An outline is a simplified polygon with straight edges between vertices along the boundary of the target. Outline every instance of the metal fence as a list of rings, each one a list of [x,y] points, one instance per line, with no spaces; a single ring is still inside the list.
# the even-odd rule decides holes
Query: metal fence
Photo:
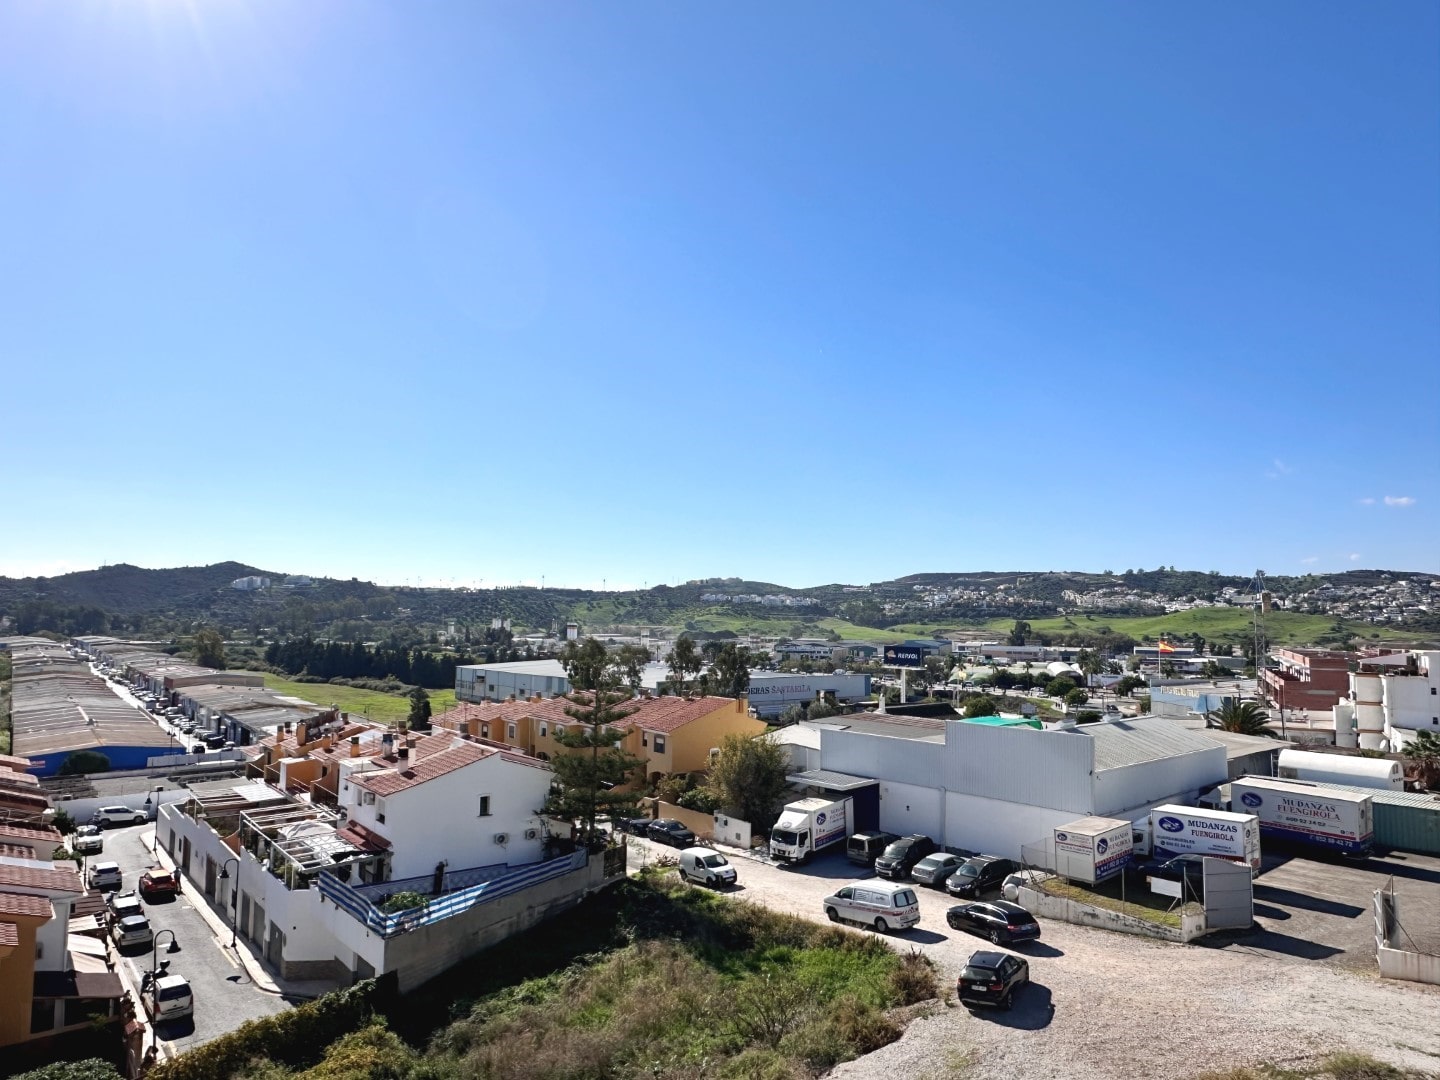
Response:
[[[404,891],[411,891],[431,896],[439,896],[463,890],[476,885],[493,880],[510,872],[508,864],[501,863],[487,866],[444,872],[440,879],[440,887],[436,889],[436,874],[431,874],[352,886],[357,892],[376,903],[382,902],[393,894]]]
[[[582,850],[559,858],[520,869],[488,880],[402,912],[386,913],[377,908],[365,894],[328,873],[321,873],[318,878],[318,887],[322,895],[379,936],[387,939],[460,914],[479,904],[487,903],[585,867],[590,856]],[[387,881],[385,887],[394,888],[396,883]],[[419,879],[429,884],[433,879]]]

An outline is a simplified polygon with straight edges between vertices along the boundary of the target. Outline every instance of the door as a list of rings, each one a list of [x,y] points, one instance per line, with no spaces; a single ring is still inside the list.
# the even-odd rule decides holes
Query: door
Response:
[[[216,880],[216,868],[214,859],[207,854],[205,860],[204,891],[207,897],[214,898],[215,894]]]
[[[266,946],[266,958],[270,964],[278,968],[282,965],[285,937],[279,925],[271,923],[269,937]]]

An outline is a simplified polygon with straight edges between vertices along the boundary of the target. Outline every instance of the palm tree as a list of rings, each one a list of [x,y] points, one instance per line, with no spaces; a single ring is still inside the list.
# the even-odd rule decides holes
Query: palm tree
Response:
[[[1227,699],[1221,706],[1206,713],[1206,727],[1247,735],[1278,738],[1277,734],[1268,727],[1269,714],[1256,702]]]
[[[1420,786],[1428,790],[1434,789],[1440,780],[1440,737],[1428,730],[1420,730],[1401,749],[1401,754],[1411,760],[1416,766]]]

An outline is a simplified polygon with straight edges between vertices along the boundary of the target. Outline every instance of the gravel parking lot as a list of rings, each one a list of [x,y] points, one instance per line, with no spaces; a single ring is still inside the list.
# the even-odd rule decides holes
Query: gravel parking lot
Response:
[[[1238,942],[1221,949],[1177,945],[1044,920],[1042,941],[1012,950],[1030,959],[1032,982],[1009,1013],[970,1012],[952,1005],[913,1022],[899,1042],[835,1070],[834,1077],[893,1080],[897,1077],[980,1080],[1052,1077],[1067,1080],[1133,1080],[1138,1077],[1184,1078],[1208,1069],[1265,1061],[1292,1061],[1343,1048],[1363,1051],[1405,1067],[1440,1069],[1440,988],[1398,983],[1276,950],[1257,950]],[[822,922],[821,899],[841,882],[863,876],[840,855],[828,855],[803,868],[791,869],[748,860],[738,861],[739,883],[734,896]],[[919,928],[892,936],[896,948],[916,947],[933,959],[943,983],[951,987],[970,952],[989,943],[947,928],[943,914],[953,901],[944,893],[917,886],[923,916]],[[632,868],[672,851],[632,837]]]

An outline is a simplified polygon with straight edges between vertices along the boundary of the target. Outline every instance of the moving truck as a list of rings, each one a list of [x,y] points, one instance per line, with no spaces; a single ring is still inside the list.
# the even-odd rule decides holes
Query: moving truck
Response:
[[[809,798],[786,804],[771,833],[770,854],[781,861],[805,862],[815,853],[847,839],[851,833],[854,819],[853,799],[847,798],[832,801],[824,798]]]
[[[1231,782],[1232,805],[1257,816],[1264,836],[1278,841],[1361,857],[1368,856],[1373,843],[1373,796],[1300,781],[1263,778],[1246,776]]]
[[[1098,817],[1087,817],[1054,829],[1055,872],[1066,879],[1092,885],[1121,872],[1130,862],[1132,847],[1132,827],[1130,821]]]
[[[1196,854],[1245,863],[1256,873],[1261,867],[1261,823],[1257,815],[1167,804],[1152,809],[1142,831],[1140,845],[1158,862],[1186,854]]]

